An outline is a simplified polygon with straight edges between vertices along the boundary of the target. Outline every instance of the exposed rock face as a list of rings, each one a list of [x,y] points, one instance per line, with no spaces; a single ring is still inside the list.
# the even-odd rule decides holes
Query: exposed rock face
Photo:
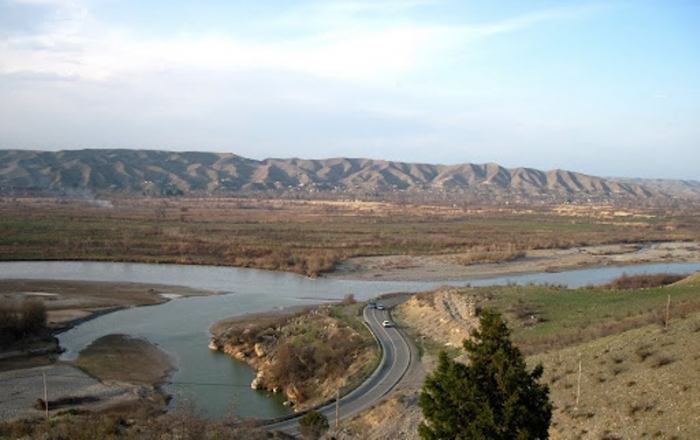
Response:
[[[399,307],[397,311],[404,321],[410,322],[421,334],[434,340],[445,341],[446,346],[455,347],[461,347],[464,339],[468,338],[472,329],[478,326],[478,312],[481,305],[477,300],[477,296],[460,293],[457,289],[446,288],[429,295],[416,295]]]
[[[286,395],[287,403],[299,410],[312,406],[333,396],[338,389],[346,386],[348,380],[361,373],[362,366],[367,364],[371,357],[365,338],[352,328],[340,324],[330,316],[329,307],[322,307],[307,313],[287,318],[271,325],[267,322],[251,322],[242,330],[239,322],[237,330],[223,329],[210,344],[210,348],[219,350],[238,360],[244,361],[258,372],[251,384],[252,389],[264,389]]]
[[[508,169],[492,163],[486,164],[432,165],[377,160],[338,158],[318,160],[278,159],[253,160],[232,154],[228,154],[119,149],[115,150],[76,150],[53,152],[14,150],[0,150],[0,191],[52,191],[89,192],[94,191],[133,192],[160,195],[181,195],[189,192],[216,194],[240,191],[292,192],[297,195],[308,193],[343,193],[351,195],[410,193],[417,197],[443,198],[448,194],[460,194],[486,202],[490,200],[531,200],[564,202],[568,200],[586,200],[671,198],[658,189],[660,185],[646,186],[632,181],[612,180],[564,170],[542,171],[524,167]],[[685,192],[692,195],[698,192]]]
[[[265,389],[267,388],[265,380],[265,372],[261,370],[261,371],[258,372],[256,376],[251,383],[251,388],[255,390]]]

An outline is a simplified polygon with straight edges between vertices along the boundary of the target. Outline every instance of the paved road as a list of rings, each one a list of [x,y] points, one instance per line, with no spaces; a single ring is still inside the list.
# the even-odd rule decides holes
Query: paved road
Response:
[[[341,419],[354,415],[367,409],[387,395],[400,381],[413,361],[410,348],[402,333],[395,327],[382,327],[382,321],[391,319],[388,310],[379,310],[366,307],[363,311],[364,319],[370,329],[375,335],[382,349],[383,356],[380,364],[373,374],[359,387],[340,399],[339,414]],[[280,430],[292,434],[298,434],[298,418],[295,418],[267,426],[270,431]],[[336,405],[333,403],[319,409],[328,419],[331,430],[334,429],[336,416]],[[393,306],[394,301],[389,300],[383,303],[388,307]]]

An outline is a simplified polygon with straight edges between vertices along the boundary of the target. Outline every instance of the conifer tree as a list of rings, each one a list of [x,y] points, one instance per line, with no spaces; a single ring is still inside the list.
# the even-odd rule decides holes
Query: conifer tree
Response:
[[[461,439],[518,440],[547,439],[552,411],[548,387],[539,383],[543,370],[540,364],[528,373],[523,355],[510,341],[510,331],[498,313],[486,310],[480,315],[480,328],[471,332],[472,340],[464,340],[464,346],[469,358],[468,363],[464,364],[450,359],[445,352],[441,352],[436,370],[426,378],[419,401],[426,421],[420,424],[418,430],[421,438],[426,440]]]

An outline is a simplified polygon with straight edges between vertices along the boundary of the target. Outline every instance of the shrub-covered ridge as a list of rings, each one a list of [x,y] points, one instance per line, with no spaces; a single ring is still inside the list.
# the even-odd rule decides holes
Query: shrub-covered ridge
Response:
[[[373,340],[356,317],[359,310],[359,304],[341,306],[323,306],[290,316],[256,318],[217,325],[213,331],[214,337],[210,346],[250,365],[258,371],[251,387],[284,393],[289,404],[299,410],[311,407],[335,396],[338,390],[351,386],[363,377],[373,364],[370,360],[373,355]]]

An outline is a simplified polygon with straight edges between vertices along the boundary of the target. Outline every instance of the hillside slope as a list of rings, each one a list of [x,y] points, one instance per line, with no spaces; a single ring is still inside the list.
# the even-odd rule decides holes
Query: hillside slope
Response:
[[[543,364],[544,368],[543,382],[549,386],[554,409],[550,435],[551,439],[695,438],[699,436],[697,388],[700,377],[700,313],[678,309],[674,309],[678,317],[672,320],[667,329],[657,323],[597,338],[590,341],[553,349],[526,358],[529,365]],[[401,388],[371,410],[350,420],[340,440],[358,439],[391,440],[400,432],[401,438],[418,440],[417,427],[422,419],[418,398],[425,374],[435,368],[436,359],[430,348],[446,348],[456,354],[461,342],[478,323],[474,310],[494,300],[484,290],[471,292],[446,287],[435,292],[415,295],[392,312],[395,320],[408,334],[414,335],[427,350],[414,374]],[[698,286],[698,273],[684,280],[684,284],[694,288]],[[581,369],[580,388],[578,393],[579,379],[579,364]]]
[[[640,185],[660,191],[671,196],[688,199],[693,198],[695,199],[700,198],[700,182],[692,180],[666,179],[626,179],[616,178],[611,180],[613,180],[624,183]]]
[[[268,159],[257,161],[232,154],[143,150],[99,150],[95,149],[52,152],[12,150],[0,150],[0,190],[5,192],[30,191],[104,191],[142,193],[150,195],[217,194],[258,191],[273,192],[278,195],[289,194],[330,193],[354,195],[410,193],[435,197],[441,194],[466,194],[486,200],[512,199],[562,201],[582,199],[590,200],[666,198],[664,192],[631,182],[620,182],[563,170],[542,171],[529,168],[507,169],[496,164],[429,165],[365,159],[337,158],[320,160],[288,159]]]

